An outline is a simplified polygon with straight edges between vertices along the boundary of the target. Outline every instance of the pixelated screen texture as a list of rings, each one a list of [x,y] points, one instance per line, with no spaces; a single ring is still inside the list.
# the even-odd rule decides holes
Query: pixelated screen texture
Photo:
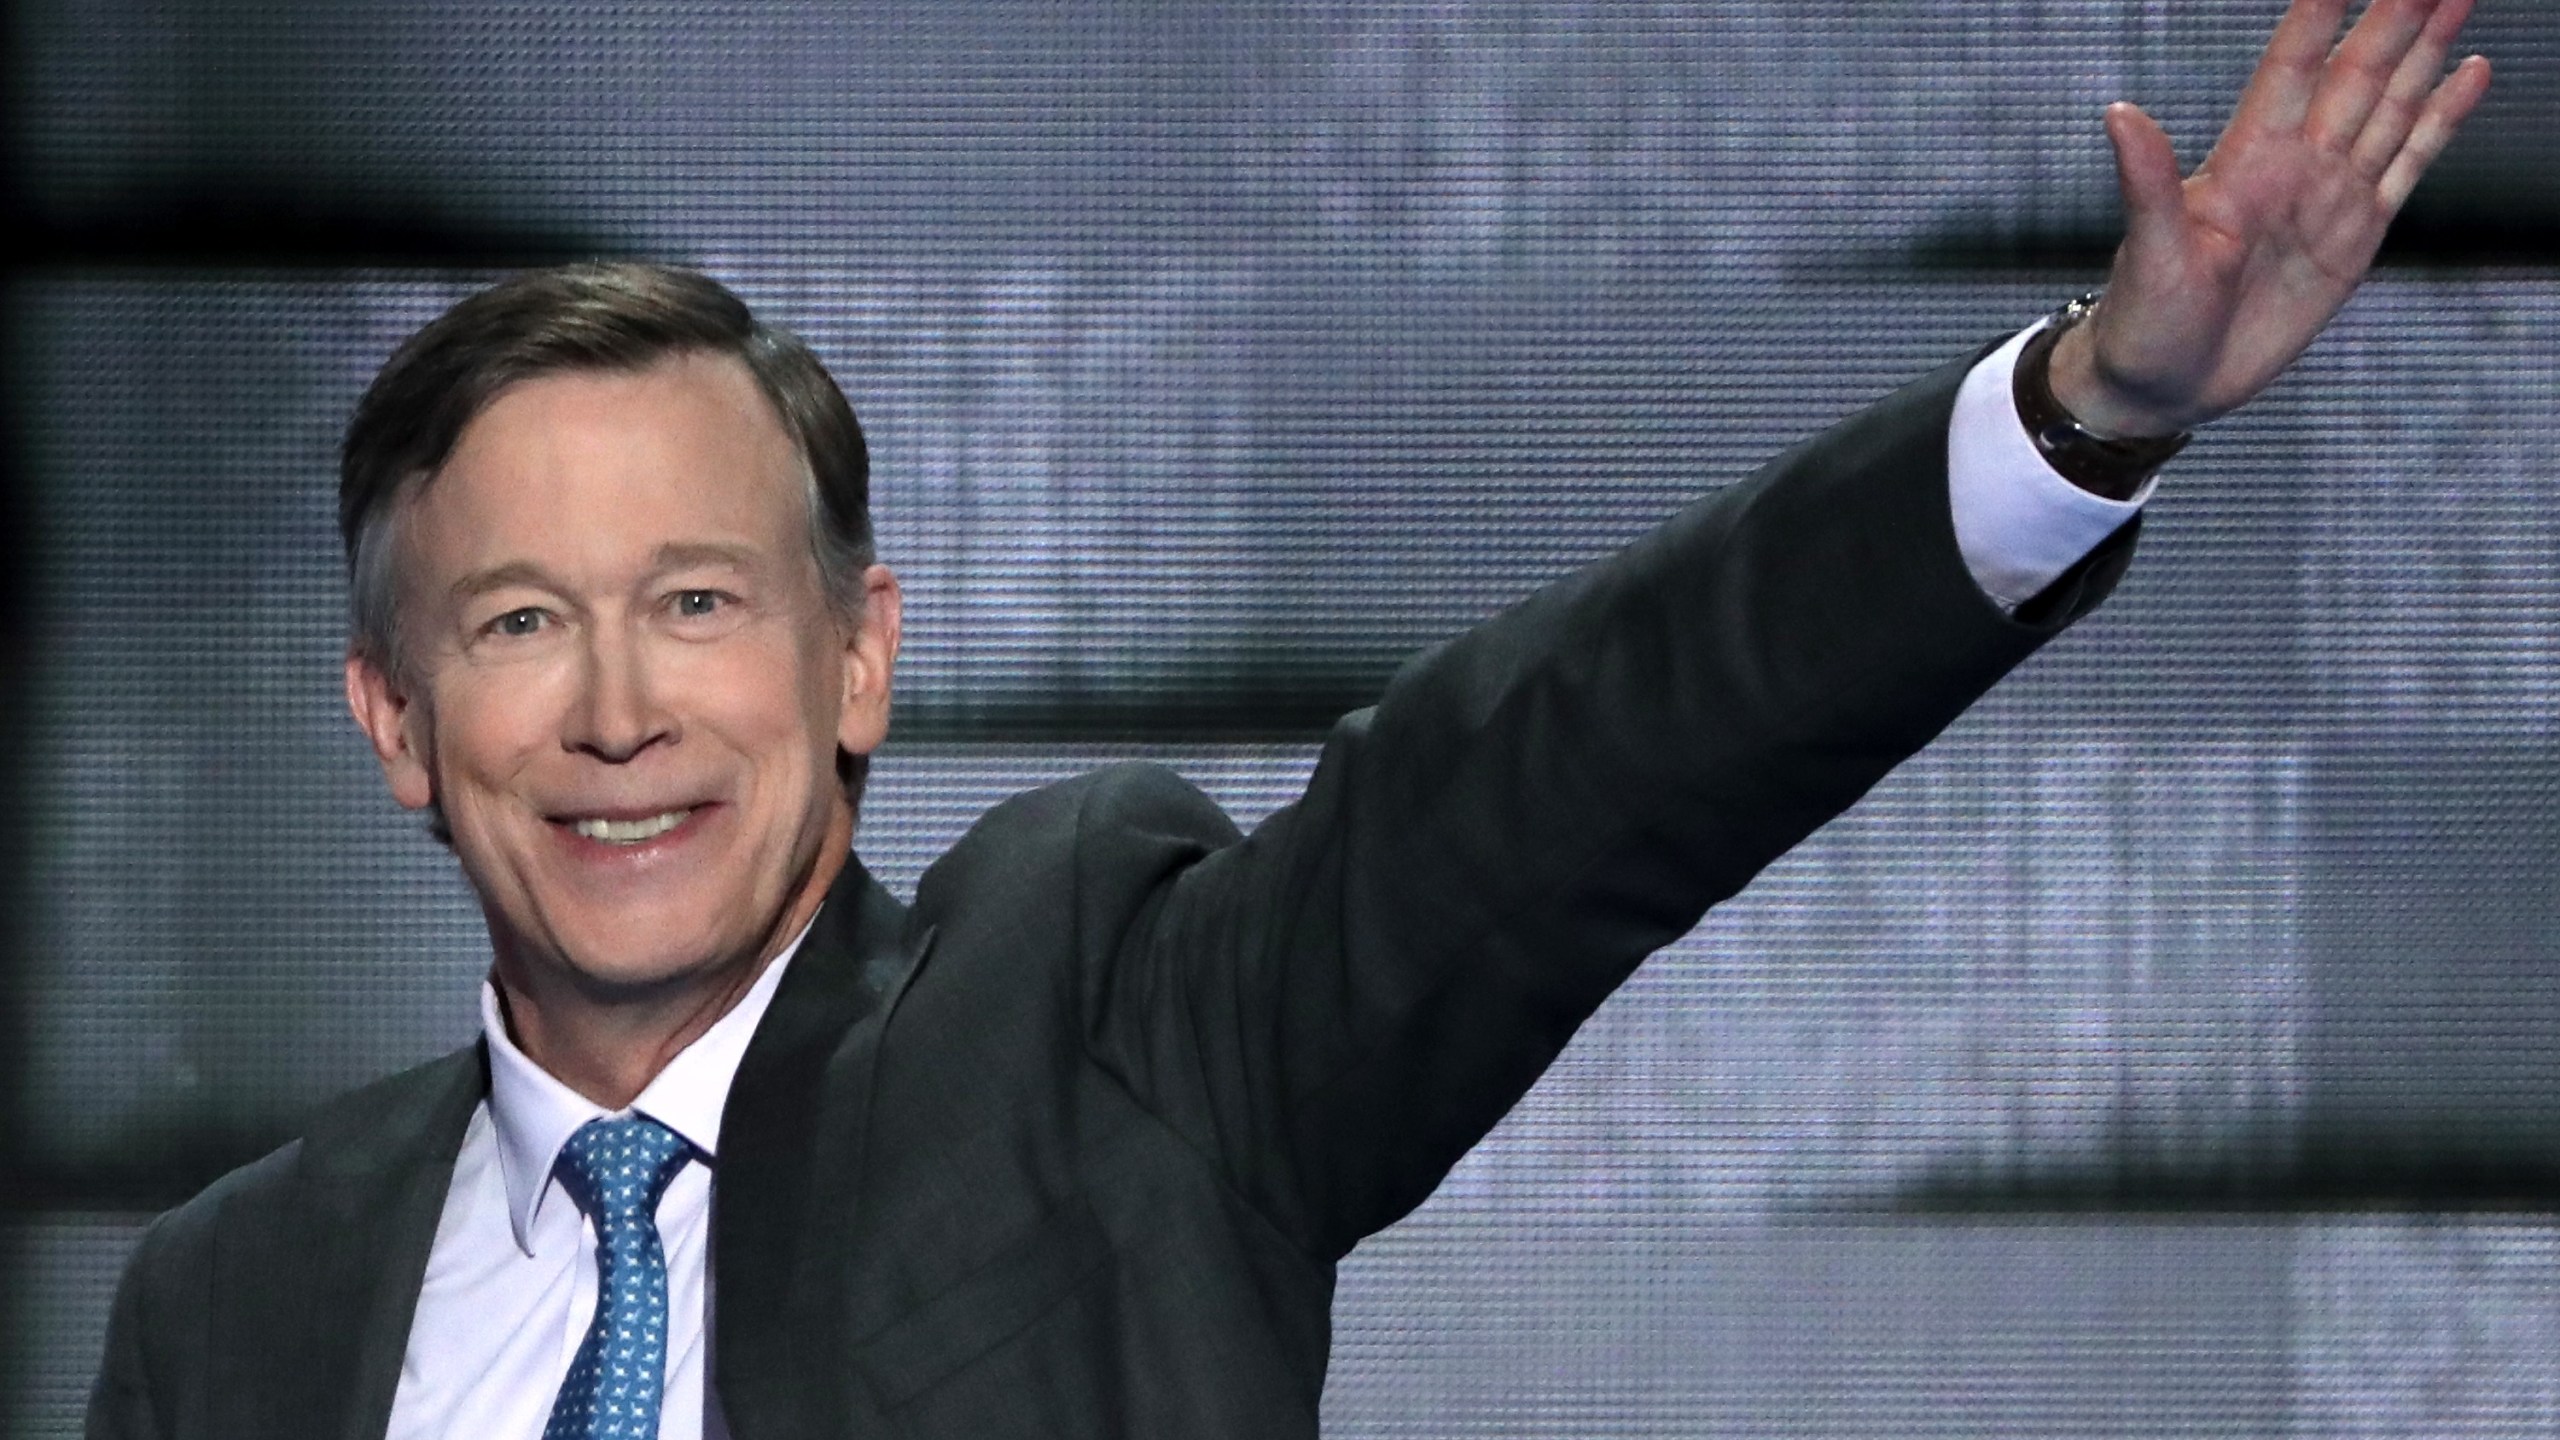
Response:
[[[37,217],[73,231],[141,194],[303,196],[318,217],[375,212],[701,263],[814,344],[869,430],[882,550],[909,594],[896,735],[876,768],[857,848],[897,891],[1003,795],[1125,757],[1171,763],[1250,824],[1302,784],[1326,714],[1363,703],[1404,656],[1602,554],[1844,412],[2013,331],[2095,277],[2095,267],[2008,268],[2019,249],[2113,226],[2097,107],[2135,94],[2195,153],[2248,70],[2271,4],[1062,6],[67,4],[21,6],[16,118]],[[1345,1263],[1325,1424],[1336,1435],[2525,1435],[2560,1423],[2560,1261],[2541,1209],[2471,1214],[2429,1176],[2553,1172],[2560,1059],[2560,508],[2560,285],[2546,269],[2400,269],[2378,279],[2292,377],[2174,467],[2122,592],[1867,798],[1644,968],[1431,1202]],[[330,483],[346,409],[393,344],[490,273],[454,267],[56,266],[11,280],[8,344],[39,533],[29,945],[17,964],[23,1151],[67,1198],[7,1228],[7,1434],[73,1434],[108,1292],[137,1226],[128,1182],[178,1158],[253,1154],[329,1093],[468,1040],[486,940],[448,857],[390,803],[338,697],[345,624]],[[2478,21],[2503,86],[2447,178],[2546,204],[2556,141],[2525,103],[2560,43],[2524,6]]]

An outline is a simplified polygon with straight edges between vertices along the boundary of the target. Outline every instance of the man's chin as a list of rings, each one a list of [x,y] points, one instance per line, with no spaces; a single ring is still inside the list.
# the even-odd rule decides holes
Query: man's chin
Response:
[[[744,966],[753,957],[751,942],[712,942],[677,948],[666,947],[664,936],[653,936],[647,952],[628,947],[611,949],[579,947],[561,960],[582,991],[599,1000],[622,998],[638,1002],[709,982]]]
[[[754,938],[669,924],[626,923],[553,929],[548,944],[513,943],[492,930],[502,971],[517,970],[519,984],[567,987],[591,1005],[647,1004],[693,988],[717,984],[721,977],[746,967],[758,947]]]

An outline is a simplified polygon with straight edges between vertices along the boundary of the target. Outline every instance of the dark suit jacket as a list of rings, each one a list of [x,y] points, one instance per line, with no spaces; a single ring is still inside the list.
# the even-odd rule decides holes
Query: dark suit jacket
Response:
[[[1424,1199],[1637,963],[1865,790],[2112,584],[2130,551],[2130,528],[2016,620],[1982,596],[1954,545],[1943,456],[1960,364],[1925,379],[1687,510],[1647,539],[1402,668],[1379,703],[1333,729],[1305,796],[1243,837],[1207,799],[1164,769],[1124,765],[1002,803],[926,874],[909,908],[850,866],[781,987],[736,1076],[716,1175],[714,1382],[739,1440],[845,1436],[1299,1436],[1316,1433],[1337,1258]],[[94,1436],[379,1438],[453,1160],[486,1077],[476,1046],[336,1102],[294,1144],[228,1177],[152,1226],[122,1283],[89,1425]]]

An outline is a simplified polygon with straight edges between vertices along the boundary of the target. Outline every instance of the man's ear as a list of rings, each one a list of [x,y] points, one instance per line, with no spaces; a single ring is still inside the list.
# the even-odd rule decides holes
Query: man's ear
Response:
[[[346,697],[356,723],[364,731],[382,767],[393,797],[402,806],[416,811],[433,803],[433,789],[415,726],[421,717],[413,712],[410,700],[385,669],[370,659],[351,651],[345,662]]]
[[[889,723],[891,675],[900,644],[902,596],[897,580],[886,566],[875,564],[865,570],[863,607],[860,624],[846,637],[844,683],[837,741],[841,749],[850,754],[867,756],[884,741]]]

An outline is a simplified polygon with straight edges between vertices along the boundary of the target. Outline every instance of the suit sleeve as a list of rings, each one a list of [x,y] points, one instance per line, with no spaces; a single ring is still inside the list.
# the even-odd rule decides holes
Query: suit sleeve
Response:
[[[1640,542],[1403,666],[1375,707],[1344,718],[1329,735],[1305,796],[1248,835],[1167,871],[1108,948],[1087,943],[1086,1024],[1093,1054],[1309,1253],[1331,1258],[1411,1210],[1535,1080],[1583,1021],[1633,969],[1931,739],[2001,676],[2106,594],[2131,554],[2132,525],[2011,616],[1982,592],[1959,553],[1948,506],[1947,425],[1965,363],[1918,381],[1679,514]],[[1160,816],[1088,816],[1091,826],[1181,829]]]
[[[166,1223],[165,1219],[148,1230],[120,1278],[109,1320],[101,1366],[92,1388],[84,1429],[85,1440],[158,1440],[170,1432],[162,1420],[150,1382],[146,1357],[146,1293],[155,1237]]]

